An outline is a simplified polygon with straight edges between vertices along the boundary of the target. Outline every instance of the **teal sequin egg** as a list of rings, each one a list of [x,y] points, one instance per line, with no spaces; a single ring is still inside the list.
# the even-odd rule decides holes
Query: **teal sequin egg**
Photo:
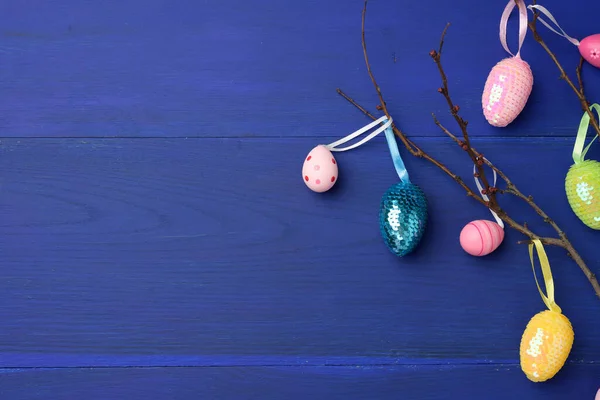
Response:
[[[417,186],[411,183],[405,182],[401,182],[392,186],[386,191],[381,200],[379,216],[381,234],[387,247],[396,255],[400,257],[404,256],[412,252],[418,245],[424,233],[428,219],[427,200],[423,191]]]

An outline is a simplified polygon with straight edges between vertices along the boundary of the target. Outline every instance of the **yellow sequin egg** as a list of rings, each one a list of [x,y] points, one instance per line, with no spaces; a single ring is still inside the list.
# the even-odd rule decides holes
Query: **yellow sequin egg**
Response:
[[[568,318],[561,313],[550,310],[546,310],[537,314],[529,321],[521,339],[520,350],[520,362],[522,371],[525,373],[528,379],[534,382],[542,382],[550,379],[555,376],[565,363],[570,353],[574,339],[574,332],[571,324]]]
[[[572,165],[569,170],[565,180],[565,188],[568,201],[573,211],[580,220],[588,227],[596,230],[600,230],[600,163],[594,160],[585,160]]]

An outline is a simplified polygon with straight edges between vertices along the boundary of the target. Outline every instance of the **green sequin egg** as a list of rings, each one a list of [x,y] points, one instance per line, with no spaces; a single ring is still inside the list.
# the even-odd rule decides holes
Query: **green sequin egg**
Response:
[[[565,180],[565,188],[568,201],[572,209],[579,219],[587,226],[596,230],[600,230],[600,163],[593,160],[586,160],[574,164],[570,167]]]

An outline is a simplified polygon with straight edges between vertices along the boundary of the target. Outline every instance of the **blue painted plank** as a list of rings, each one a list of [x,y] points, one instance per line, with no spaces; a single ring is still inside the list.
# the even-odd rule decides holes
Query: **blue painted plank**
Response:
[[[92,400],[117,399],[156,399],[185,400],[202,398],[235,399],[304,399],[309,398],[332,399],[381,399],[416,398],[426,400],[471,399],[502,400],[515,398],[558,400],[571,399],[592,400],[600,384],[600,367],[596,365],[575,365],[568,372],[552,381],[541,384],[534,384],[526,380],[517,366],[500,364],[491,366],[382,366],[365,368],[360,366],[330,367],[158,368],[49,369],[16,370],[0,372],[0,394],[7,399],[39,400],[43,399],[64,400],[83,398]]]
[[[0,365],[7,367],[161,365],[289,364],[358,363],[401,363],[416,359],[450,362],[517,362],[519,338],[529,318],[543,308],[528,262],[527,248],[515,243],[523,237],[509,230],[503,247],[488,258],[472,258],[457,245],[461,226],[476,218],[490,218],[486,210],[466,198],[455,183],[422,160],[404,157],[413,181],[422,186],[430,202],[431,221],[421,246],[413,256],[398,260],[385,249],[377,228],[378,203],[386,187],[398,181],[382,135],[360,149],[339,155],[340,181],[330,193],[318,195],[306,189],[299,174],[304,156],[316,144],[314,139],[8,139],[1,141],[0,232],[0,291],[6,300],[0,304]],[[562,225],[594,272],[600,272],[594,232],[583,226],[569,210],[561,185],[570,161],[571,139],[474,139],[475,145],[539,200],[539,204]],[[557,300],[575,326],[576,340],[571,359],[575,362],[599,361],[597,309],[600,304],[584,276],[562,251],[549,249],[556,282]],[[464,152],[444,138],[417,139],[423,146],[467,179],[471,168]],[[502,204],[536,229],[544,224],[512,198],[502,198]],[[598,158],[598,147],[593,147],[588,157]]]
[[[5,0],[0,5],[0,135],[14,137],[217,137],[341,136],[360,127],[361,117],[349,109],[335,93],[335,87],[344,87],[357,99],[372,107],[378,102],[365,69],[360,42],[360,16],[363,0],[314,0],[275,3],[268,0],[245,0],[165,1],[113,0],[92,2],[76,0],[33,1]],[[500,45],[497,28],[505,2],[462,1],[459,6],[455,2],[373,1],[370,6],[367,33],[372,64],[393,114],[407,131],[426,136],[440,136],[439,130],[431,123],[430,112],[446,112],[445,103],[436,91],[440,78],[427,52],[436,46],[445,23],[453,24],[448,36],[445,60],[453,95],[478,136],[573,135],[581,115],[579,104],[542,48],[528,34],[521,54],[534,71],[535,88],[524,115],[507,129],[492,128],[484,120],[479,102],[485,79],[492,66],[507,55]],[[549,0],[544,3],[555,13],[563,28],[578,39],[595,32],[600,3],[590,0],[577,3],[581,11],[575,20],[571,3]],[[577,48],[544,28],[541,32],[572,74],[578,61]],[[586,65],[585,72],[590,100],[595,102],[600,94],[600,72]],[[511,19],[509,34],[511,49],[516,46],[517,18]]]

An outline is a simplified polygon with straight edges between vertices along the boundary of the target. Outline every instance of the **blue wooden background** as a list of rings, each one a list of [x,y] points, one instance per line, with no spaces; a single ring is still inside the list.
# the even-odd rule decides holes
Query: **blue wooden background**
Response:
[[[533,279],[526,247],[515,243],[523,238],[510,228],[501,249],[486,258],[469,257],[458,245],[458,233],[468,221],[491,216],[435,167],[402,151],[412,179],[424,189],[430,202],[430,225],[417,253],[397,260],[385,248],[378,232],[377,211],[381,194],[397,180],[383,135],[357,150],[339,155],[340,181],[329,194],[310,193],[300,178],[303,157],[317,144],[330,142],[366,124],[368,120],[334,92],[338,86],[372,110],[378,102],[365,68],[360,43],[361,0],[101,0],[5,0],[0,3],[0,294],[0,398],[5,399],[507,399],[592,399],[600,384],[600,304],[586,278],[562,250],[548,249],[556,282],[557,300],[574,325],[576,340],[568,363],[554,379],[541,385],[528,382],[518,365],[518,345],[527,320],[544,308]],[[453,96],[469,123],[474,145],[508,174],[564,228],[592,270],[599,274],[598,233],[585,227],[569,210],[563,186],[581,113],[579,103],[529,31],[521,54],[531,65],[536,83],[524,114],[505,130],[488,126],[481,112],[480,97],[488,70],[505,55],[496,32],[505,1],[413,1],[373,0],[368,7],[367,32],[371,61],[395,120],[417,143],[468,179],[472,164],[432,123],[431,111],[454,130],[443,98],[436,92],[441,80],[427,52],[436,46],[445,23],[451,22],[444,59]],[[580,39],[599,30],[600,2],[546,0],[566,32]],[[573,45],[543,28],[539,30],[572,75],[580,57]],[[542,232],[550,232],[532,212],[513,198],[500,199],[513,216]],[[586,64],[584,74],[590,101],[600,100],[600,71]],[[509,23],[511,47],[516,45],[517,18]],[[600,159],[600,145],[594,145],[588,157]]]

